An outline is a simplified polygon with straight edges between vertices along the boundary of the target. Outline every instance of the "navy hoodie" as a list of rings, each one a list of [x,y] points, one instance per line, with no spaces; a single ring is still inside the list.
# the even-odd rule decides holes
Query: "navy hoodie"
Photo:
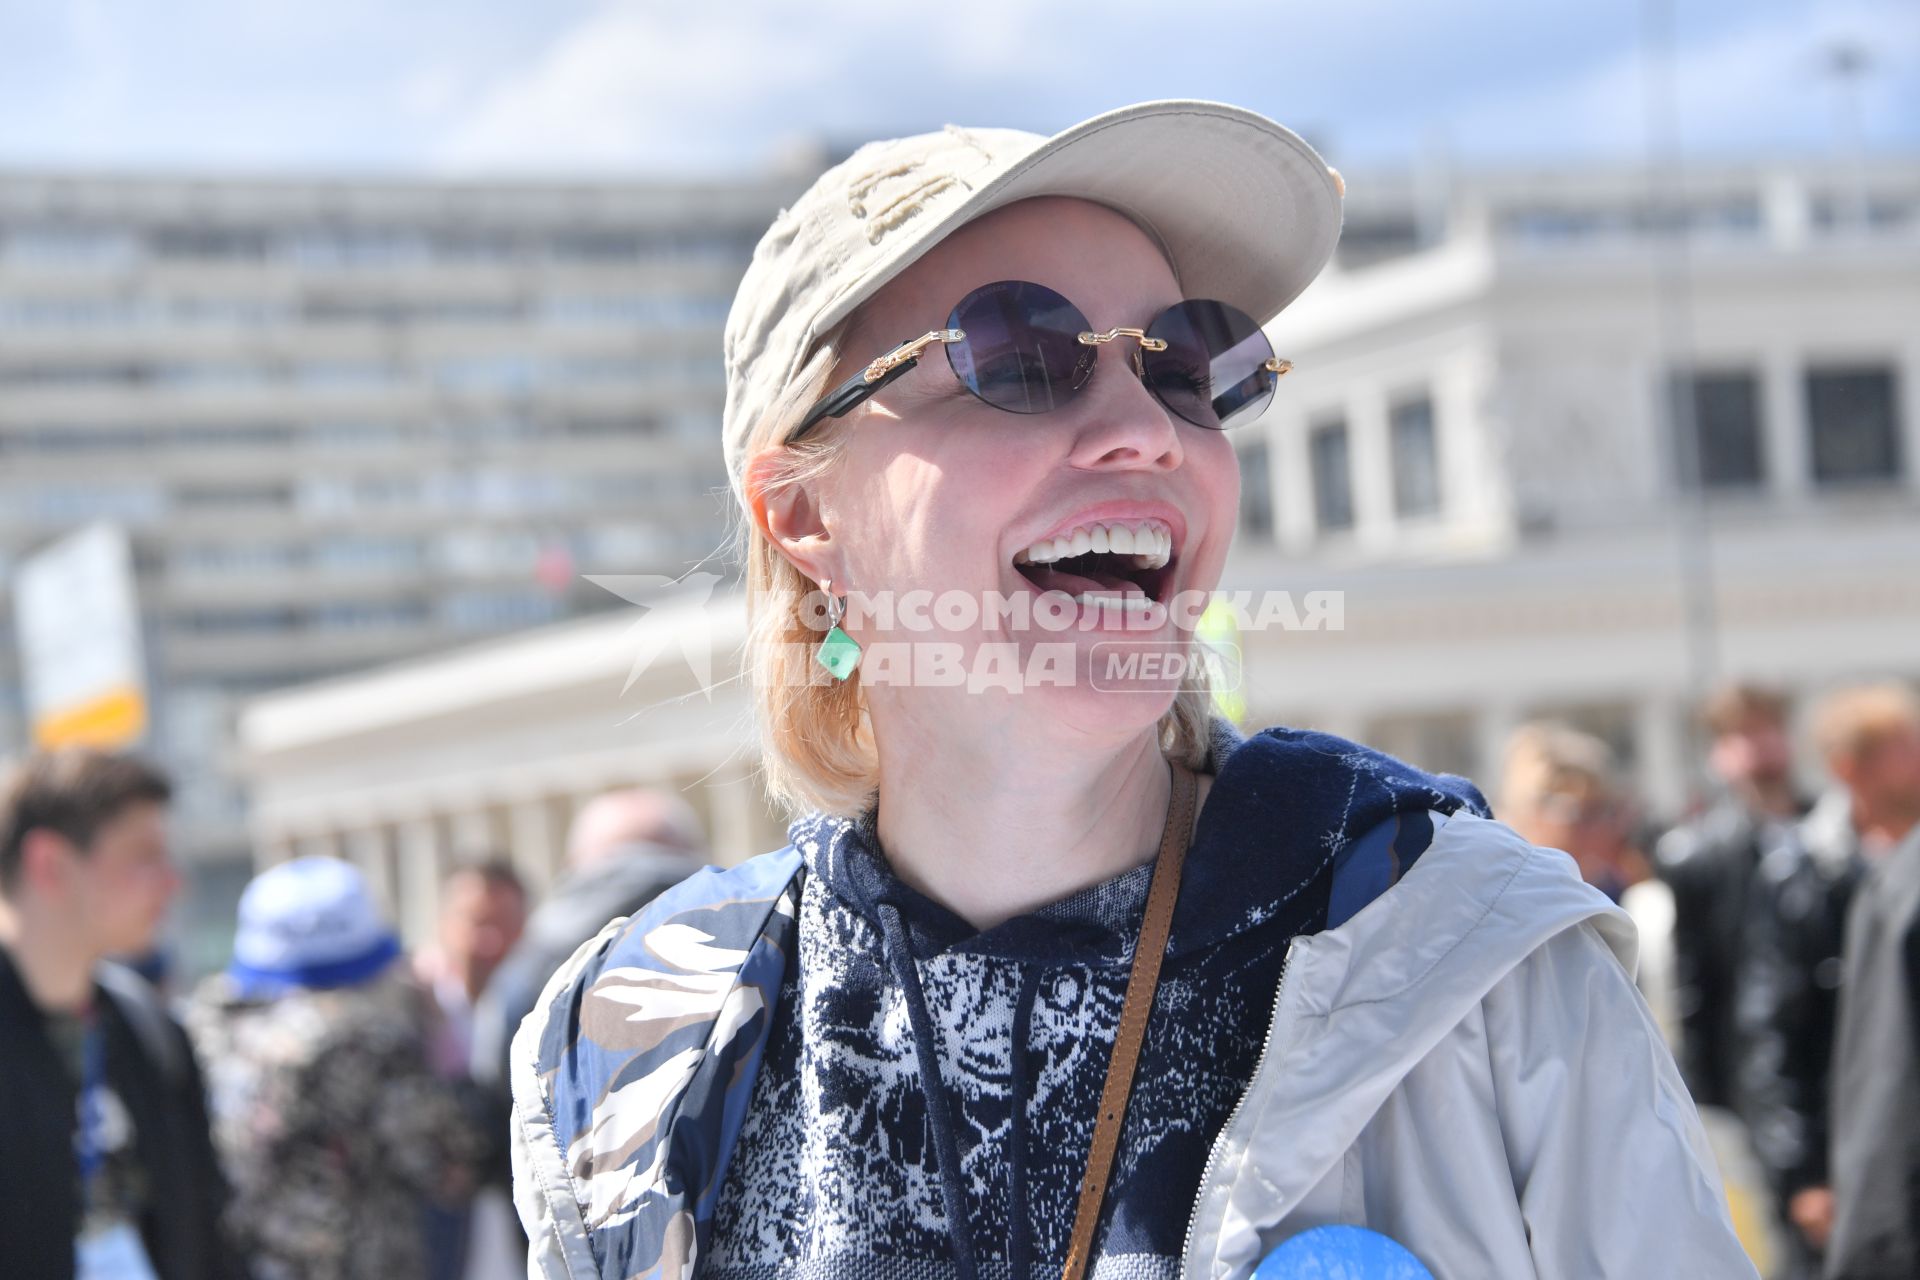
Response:
[[[848,1277],[930,1273],[1005,1277],[1058,1272],[1065,1257],[1091,1133],[1152,872],[1150,863],[982,932],[899,880],[879,850],[872,812],[853,820],[808,816],[789,832],[805,863],[797,936],[750,1108],[718,1204],[703,1275],[742,1280]],[[1326,734],[1275,727],[1244,741],[1218,721],[1209,765],[1216,776],[1196,831],[1089,1270],[1094,1277],[1171,1276],[1177,1271],[1187,1219],[1213,1140],[1247,1087],[1265,1036],[1288,942],[1340,922],[1396,879],[1431,839],[1433,814],[1489,811],[1475,786]]]

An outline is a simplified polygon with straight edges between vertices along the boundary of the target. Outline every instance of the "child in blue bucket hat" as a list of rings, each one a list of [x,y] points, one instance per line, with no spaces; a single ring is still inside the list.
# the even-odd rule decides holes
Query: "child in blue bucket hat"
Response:
[[[215,1141],[234,1191],[228,1218],[236,1241],[259,1275],[390,1276],[424,1275],[424,1214],[427,1204],[456,1205],[471,1193],[485,1141],[451,1086],[432,1073],[426,1056],[432,1005],[400,963],[401,946],[356,867],[336,859],[306,856],[258,874],[242,895],[233,962],[196,991],[187,1022],[205,1062]]]

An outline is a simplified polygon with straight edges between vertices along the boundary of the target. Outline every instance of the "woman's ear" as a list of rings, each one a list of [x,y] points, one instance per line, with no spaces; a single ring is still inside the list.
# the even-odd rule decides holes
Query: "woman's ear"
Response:
[[[781,480],[782,451],[774,448],[761,451],[748,461],[743,477],[743,487],[751,516],[759,531],[804,575],[815,582],[841,577],[836,547],[822,517],[815,490],[816,478],[793,481]]]

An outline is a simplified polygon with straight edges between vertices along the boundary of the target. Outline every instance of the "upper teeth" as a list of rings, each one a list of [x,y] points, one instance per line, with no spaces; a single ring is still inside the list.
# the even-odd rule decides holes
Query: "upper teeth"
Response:
[[[1136,567],[1146,569],[1163,568],[1171,559],[1172,537],[1169,528],[1156,521],[1129,524],[1113,522],[1091,524],[1034,544],[1015,556],[1014,563],[1045,563],[1091,552],[1128,554]]]

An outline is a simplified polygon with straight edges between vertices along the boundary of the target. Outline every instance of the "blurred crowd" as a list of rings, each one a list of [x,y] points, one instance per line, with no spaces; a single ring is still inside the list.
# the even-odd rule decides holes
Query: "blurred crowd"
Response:
[[[1784,1278],[1920,1276],[1920,696],[1907,684],[1889,681],[1839,689],[1811,709],[1809,742],[1795,742],[1786,698],[1764,687],[1740,683],[1716,692],[1703,710],[1714,796],[1698,813],[1664,831],[1647,823],[1606,742],[1561,723],[1526,724],[1509,742],[1495,813],[1532,841],[1573,855],[1585,879],[1620,903],[1634,917],[1640,936],[1639,983],[1706,1120],[1735,1202],[1735,1222],[1765,1275]],[[1795,786],[1796,747],[1816,753],[1825,788],[1809,797]]]
[[[171,999],[115,958],[148,954],[179,880],[166,846],[167,777],[135,756],[72,748],[28,758],[0,796],[0,1226],[6,1276],[290,1280],[373,1277],[479,1280],[524,1274],[525,1245],[510,1207],[508,1043],[549,977],[579,945],[705,861],[705,836],[688,804],[670,793],[619,790],[586,804],[569,830],[566,873],[537,907],[501,850],[461,862],[443,883],[435,938],[408,955],[360,870],[345,861],[304,857],[264,870],[243,893],[231,965]],[[1783,695],[1744,683],[1719,691],[1704,708],[1712,799],[1664,831],[1648,821],[1606,742],[1562,723],[1531,723],[1514,734],[1497,789],[1496,814],[1533,842],[1571,854],[1587,880],[1633,915],[1641,935],[1640,985],[1708,1123],[1744,1239],[1767,1275],[1788,1279],[1920,1275],[1920,696],[1889,681],[1834,691],[1811,714],[1809,741],[1797,742]],[[1796,755],[1816,753],[1826,789],[1813,797],[1796,788]]]
[[[180,882],[164,838],[169,780],[137,757],[69,748],[29,758],[0,799],[0,1181],[0,1276],[87,1280],[488,1280],[525,1274],[526,1244],[510,1205],[508,1044],[551,973],[610,920],[629,914],[705,861],[705,837],[691,807],[676,795],[641,790],[608,792],[583,806],[569,831],[566,872],[536,909],[506,856],[464,860],[444,880],[434,939],[407,954],[360,869],[336,858],[301,857],[261,872],[241,895],[232,963],[188,993],[170,996],[114,958],[146,956]]]

